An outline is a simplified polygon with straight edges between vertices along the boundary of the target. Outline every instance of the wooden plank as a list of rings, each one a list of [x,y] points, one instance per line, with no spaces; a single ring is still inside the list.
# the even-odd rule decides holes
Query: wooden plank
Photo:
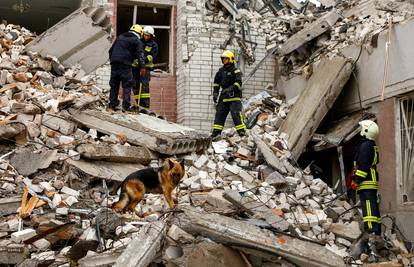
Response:
[[[336,11],[332,11],[320,18],[303,29],[295,34],[284,43],[281,48],[279,53],[283,56],[288,54],[320,35],[329,30],[336,22],[340,17],[340,16]]]
[[[247,223],[228,217],[216,214],[201,212],[192,208],[185,208],[183,213],[177,214],[177,225],[188,233],[199,234],[209,238],[216,242],[225,244],[240,248],[248,248],[258,251],[280,256],[300,266],[307,266],[311,267],[322,266],[327,267],[332,266],[345,266],[342,258],[327,249],[321,245],[291,237],[283,234],[276,235],[269,231]]]
[[[117,267],[146,267],[152,262],[161,246],[162,242],[166,236],[166,232],[167,228],[165,223],[161,221],[156,221],[156,222],[148,224],[142,227],[136,236],[132,240],[124,251],[117,260],[114,266]]]
[[[4,86],[0,89],[0,94],[1,94],[7,91],[16,87],[18,85],[15,83],[10,83],[12,84],[8,84]]]
[[[288,145],[292,153],[293,158],[298,159],[315,132],[324,117],[330,109],[342,90],[349,78],[353,69],[353,65],[350,60],[339,57],[332,59],[322,59],[316,68],[314,73],[309,80],[307,87],[303,90],[298,99],[289,113],[286,119],[282,124],[279,131],[289,134]]]

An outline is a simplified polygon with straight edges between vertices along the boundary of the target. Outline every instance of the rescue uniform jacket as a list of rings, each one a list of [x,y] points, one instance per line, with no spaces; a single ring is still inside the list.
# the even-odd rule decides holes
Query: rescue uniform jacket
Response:
[[[152,39],[151,39],[148,41],[143,40],[144,47],[145,61],[145,66],[148,68],[152,68],[156,58],[158,55],[158,46],[156,42]]]
[[[354,165],[356,169],[353,179],[358,185],[357,191],[362,190],[378,190],[378,174],[376,170],[376,165],[379,163],[378,148],[375,143],[375,141],[364,138],[358,148],[354,158]]]
[[[131,32],[127,32],[118,36],[117,38],[109,50],[109,55],[110,63],[121,63],[127,65],[131,65],[135,59],[138,59],[140,66],[144,66],[145,62],[143,46],[142,42],[138,36]]]
[[[226,64],[218,70],[215,76],[213,86],[213,94],[218,97],[220,89],[222,87],[221,93],[219,98],[219,102],[229,102],[234,101],[241,100],[242,94],[241,88],[242,84],[241,72],[240,69],[235,66],[235,64]]]

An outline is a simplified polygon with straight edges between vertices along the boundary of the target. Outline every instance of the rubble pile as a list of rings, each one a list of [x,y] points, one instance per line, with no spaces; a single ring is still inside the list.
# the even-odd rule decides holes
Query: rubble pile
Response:
[[[215,1],[206,6],[214,6],[212,16],[217,17],[219,22],[227,22],[231,25],[235,24],[236,31],[243,35],[244,22],[247,21],[249,27],[266,36],[266,48],[269,53],[278,55],[280,74],[287,77],[300,74],[310,77],[309,69],[311,65],[322,57],[330,57],[341,55],[343,49],[352,45],[356,45],[371,50],[375,47],[376,37],[379,33],[393,24],[400,23],[413,16],[414,4],[403,1],[372,1],[368,4],[353,0],[343,1],[320,1],[320,6],[308,1],[302,2],[295,0],[288,1],[273,1],[281,3],[275,11],[267,7],[272,4],[249,6],[241,6],[237,11],[236,23],[231,15],[225,16],[228,11],[226,7]],[[294,49],[287,49],[295,42],[299,42]],[[219,2],[233,2],[229,0]]]
[[[414,261],[412,248],[391,223],[385,232],[385,242],[382,247],[377,245],[357,259],[352,254],[357,254],[360,235],[360,210],[347,202],[344,194],[337,193],[307,168],[303,170],[292,160],[286,134],[277,131],[290,110],[291,104],[265,93],[250,98],[244,105],[249,133],[241,139],[233,129],[224,130],[221,141],[214,142],[205,150],[205,136],[193,133],[187,128],[142,114],[109,113],[104,110],[105,96],[91,76],[82,76],[79,66],[65,67],[53,56],[42,57],[35,53],[25,51],[24,46],[34,37],[29,31],[18,26],[0,24],[1,59],[0,66],[0,139],[0,264],[68,266],[203,266],[214,261],[220,266],[345,266],[344,260],[352,264],[392,261],[407,266]],[[110,208],[118,199],[117,190],[121,182],[129,173],[145,167],[159,167],[167,156],[162,150],[185,160],[186,174],[173,193],[177,204],[175,209],[170,210],[161,194],[146,194],[133,213],[117,213]],[[152,127],[138,128],[139,118]]]

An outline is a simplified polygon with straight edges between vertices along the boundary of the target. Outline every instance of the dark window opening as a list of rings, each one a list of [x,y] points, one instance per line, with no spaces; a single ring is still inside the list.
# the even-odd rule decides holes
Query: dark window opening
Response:
[[[33,32],[40,34],[48,29],[80,7],[81,3],[81,0],[66,1],[44,0],[0,0],[0,22],[3,20],[10,24],[14,24],[22,26]]]
[[[155,69],[160,69],[168,72],[170,71],[171,55],[172,51],[171,46],[172,46],[171,39],[171,8],[166,8],[142,6],[138,4],[136,7],[132,4],[119,4],[117,10],[117,35],[121,34],[129,30],[134,22],[134,9],[136,9],[136,23],[144,26],[148,25],[153,27],[155,31],[155,40],[158,44],[159,52],[155,62]]]

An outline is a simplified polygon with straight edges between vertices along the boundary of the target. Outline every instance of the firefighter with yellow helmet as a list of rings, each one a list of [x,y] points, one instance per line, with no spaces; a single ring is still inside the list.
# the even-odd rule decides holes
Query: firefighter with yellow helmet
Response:
[[[129,112],[131,109],[130,97],[131,99],[132,81],[133,77],[132,72],[132,65],[136,65],[138,68],[144,66],[145,62],[143,44],[141,40],[142,34],[142,26],[136,24],[131,27],[129,31],[118,36],[109,50],[109,56],[111,67],[110,88],[110,92],[108,108],[112,110],[117,110],[119,103],[118,98],[119,88],[122,82],[123,90],[123,94],[122,109]]]
[[[234,53],[228,50],[224,50],[221,56],[221,60],[223,65],[218,71],[215,76],[213,86],[213,100],[216,105],[216,111],[212,134],[212,140],[219,138],[221,133],[224,128],[225,121],[230,111],[236,130],[240,136],[244,136],[246,132],[246,127],[242,113],[242,105],[241,100],[242,96],[242,92],[241,88],[242,84],[241,71],[235,64],[235,57]]]

